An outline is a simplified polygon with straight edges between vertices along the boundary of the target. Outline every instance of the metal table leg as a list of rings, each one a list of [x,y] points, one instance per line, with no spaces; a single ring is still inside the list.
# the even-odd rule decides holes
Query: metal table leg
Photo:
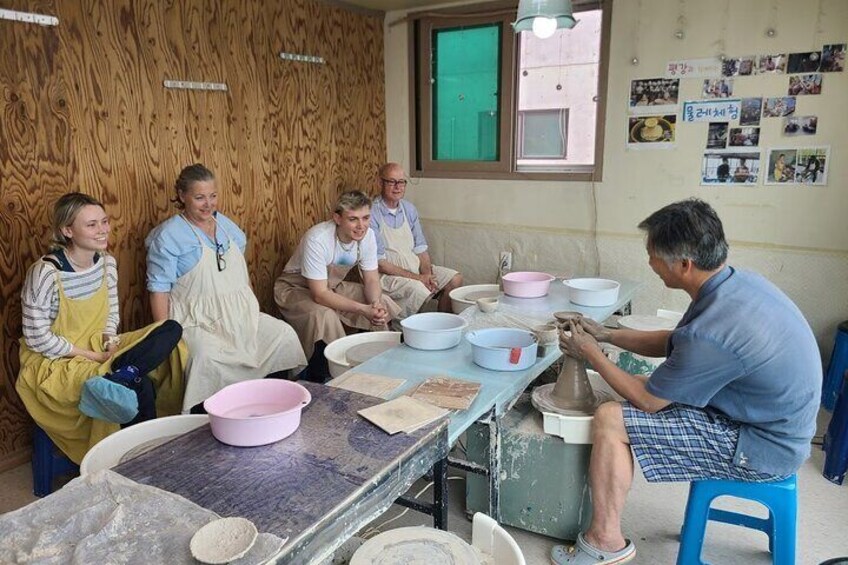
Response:
[[[448,527],[448,460],[446,456],[434,465],[433,471],[434,491],[434,503],[433,514],[434,528],[447,531]]]
[[[493,417],[489,419],[489,471],[488,475],[489,481],[489,516],[500,523],[499,504],[499,487],[501,456],[500,418]]]

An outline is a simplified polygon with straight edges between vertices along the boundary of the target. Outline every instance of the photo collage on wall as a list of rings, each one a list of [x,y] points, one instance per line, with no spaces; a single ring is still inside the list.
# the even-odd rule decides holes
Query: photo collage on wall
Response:
[[[822,95],[826,73],[845,71],[846,43],[824,45],[821,50],[791,53],[775,53],[716,59],[698,59],[669,61],[666,68],[666,80],[675,81],[674,112],[678,103],[683,105],[678,121],[672,121],[670,97],[644,95],[644,82],[662,86],[661,78],[631,81],[631,114],[628,118],[628,147],[643,143],[656,143],[667,130],[679,124],[707,122],[707,133],[701,168],[701,185],[758,185],[761,178],[764,185],[827,185],[830,148],[817,146],[786,148],[780,143],[771,143],[761,137],[761,120],[781,119],[780,136],[788,141],[794,138],[804,139],[817,134],[819,118],[815,115],[798,114],[799,105],[802,113],[805,97]],[[764,92],[758,96],[740,98],[734,96],[735,82],[752,80],[758,75],[787,75],[784,90],[776,92]],[[679,101],[676,95],[681,78],[700,78],[700,99]],[[635,116],[637,103],[647,108],[662,102],[663,114]],[[765,156],[760,151],[769,144],[778,147],[765,149]]]

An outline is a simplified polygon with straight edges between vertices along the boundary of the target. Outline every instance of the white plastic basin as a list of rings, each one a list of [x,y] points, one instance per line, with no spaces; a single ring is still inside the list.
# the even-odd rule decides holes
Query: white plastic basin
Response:
[[[462,338],[462,332],[467,324],[465,320],[456,314],[437,313],[422,313],[411,316],[401,321],[404,343],[410,347],[423,350],[440,350],[449,349],[458,345]]]
[[[591,278],[566,279],[563,282],[569,290],[569,299],[572,303],[583,306],[598,307],[613,305],[618,299],[620,287],[620,283],[616,281],[608,279]]]
[[[352,367],[348,361],[346,355],[347,350],[354,346],[366,343],[381,342],[388,342],[399,344],[401,337],[401,332],[389,331],[380,331],[378,332],[367,332],[350,335],[334,341],[327,346],[324,351],[324,355],[328,362],[330,375],[334,378],[338,377]]]
[[[500,287],[496,284],[479,284],[459,287],[450,292],[451,306],[454,314],[458,314],[467,308],[475,305],[477,299],[488,297],[498,297],[500,294]]]
[[[526,369],[536,363],[537,349],[537,340],[535,335],[528,331],[510,328],[488,328],[469,332],[467,339],[472,347],[473,360],[475,364],[488,369],[498,371],[517,371]]]

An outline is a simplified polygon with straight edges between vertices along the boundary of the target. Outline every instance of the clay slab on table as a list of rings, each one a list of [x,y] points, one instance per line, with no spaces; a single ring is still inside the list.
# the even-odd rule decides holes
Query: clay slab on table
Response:
[[[448,411],[423,401],[406,396],[402,396],[379,405],[360,410],[358,414],[392,435],[402,431],[410,433],[446,415]]]
[[[479,392],[481,385],[477,383],[444,377],[433,377],[420,384],[409,396],[449,410],[464,410],[469,408]]]
[[[404,384],[406,380],[365,373],[353,372],[349,372],[327,383],[330,386],[379,398],[388,399],[394,391]]]

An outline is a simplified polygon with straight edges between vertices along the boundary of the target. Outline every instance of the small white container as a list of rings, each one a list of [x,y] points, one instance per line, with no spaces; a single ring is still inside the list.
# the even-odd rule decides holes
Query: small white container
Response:
[[[537,338],[532,332],[510,328],[489,328],[469,332],[467,339],[472,346],[473,360],[475,364],[488,369],[498,371],[520,371],[528,368],[536,362],[537,352]]]
[[[479,298],[476,302],[477,306],[481,312],[486,313],[490,313],[494,312],[498,310],[499,302],[499,298]]]
[[[416,314],[400,321],[402,329],[404,343],[410,347],[422,350],[443,350],[452,348],[458,345],[462,338],[462,332],[468,323],[458,315],[447,313],[434,312]]]
[[[614,304],[618,299],[620,287],[620,283],[614,280],[594,278],[566,279],[563,282],[569,290],[569,301],[575,304],[583,306],[598,307],[608,306]]]

